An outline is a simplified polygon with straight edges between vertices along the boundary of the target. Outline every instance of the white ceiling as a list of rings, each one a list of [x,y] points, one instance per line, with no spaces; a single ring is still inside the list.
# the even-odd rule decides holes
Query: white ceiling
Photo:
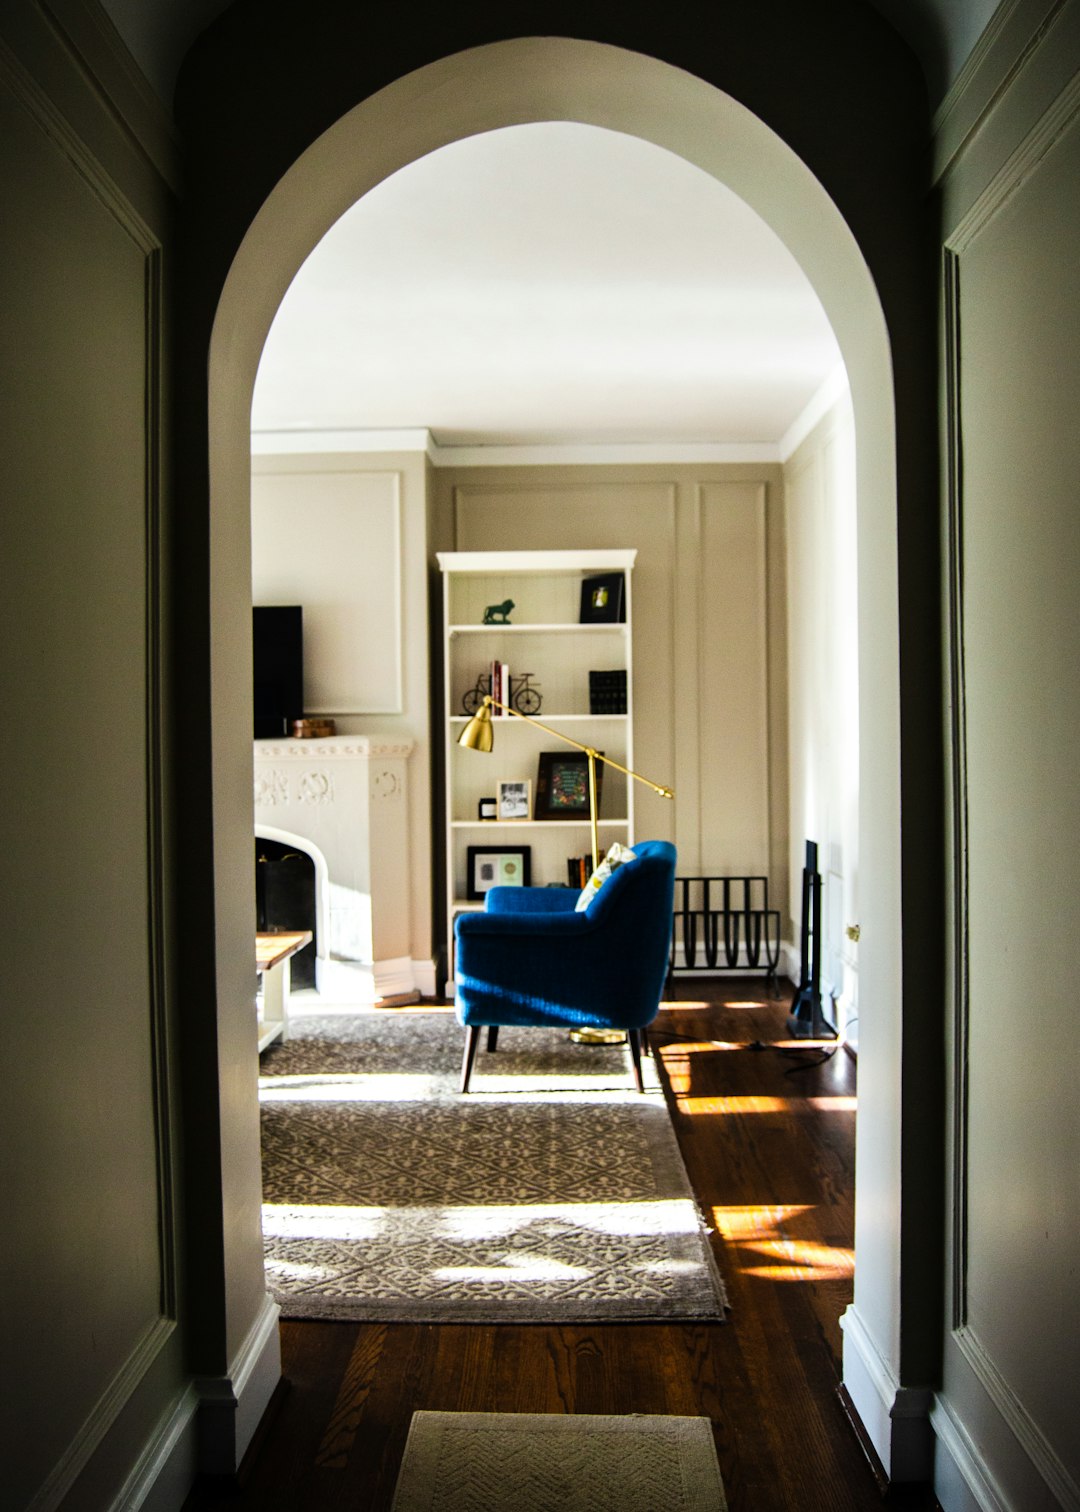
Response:
[[[835,384],[837,355],[815,303],[790,260],[743,204],[696,170],[648,145],[584,128],[564,125],[517,128],[450,147],[381,185],[335,227],[302,270],[271,333],[256,395],[254,425],[267,431],[428,427],[443,441],[615,440],[773,445],[831,367]],[[928,81],[931,107],[939,103],[998,7],[998,0],[871,0],[914,48]],[[230,4],[226,0],[99,0],[146,76],[168,108],[181,59],[199,32]]]
[[[761,219],[727,188],[666,150],[621,134],[576,124],[552,123],[508,128],[453,144],[401,170],[363,198],[332,227],[299,271],[273,323],[260,366],[252,412],[255,433],[427,428],[438,445],[627,444],[776,445],[839,363],[839,352],[823,310],[794,259]]]

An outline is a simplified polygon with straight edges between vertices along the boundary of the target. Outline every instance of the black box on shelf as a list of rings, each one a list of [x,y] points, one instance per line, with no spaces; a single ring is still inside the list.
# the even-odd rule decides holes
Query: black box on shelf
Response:
[[[606,714],[625,714],[627,710],[627,685],[625,668],[615,670],[589,670],[589,683],[590,713],[595,715]]]

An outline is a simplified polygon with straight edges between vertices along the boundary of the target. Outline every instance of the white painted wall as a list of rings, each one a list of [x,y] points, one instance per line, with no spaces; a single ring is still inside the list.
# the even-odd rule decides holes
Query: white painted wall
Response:
[[[846,935],[847,925],[858,925],[859,781],[857,543],[854,422],[849,396],[844,394],[784,465],[787,546],[789,693],[790,884],[796,932],[799,927],[801,882],[806,840],[816,840],[822,883],[822,999],[826,1015],[853,1049],[858,1045],[858,945]]]
[[[258,454],[252,458],[252,601],[264,604],[300,603],[304,606],[305,713],[334,716],[338,734],[375,735],[414,742],[408,765],[409,848],[408,857],[410,911],[407,948],[424,969],[420,980],[431,981],[431,753],[427,592],[427,471],[424,453],[352,454]]]

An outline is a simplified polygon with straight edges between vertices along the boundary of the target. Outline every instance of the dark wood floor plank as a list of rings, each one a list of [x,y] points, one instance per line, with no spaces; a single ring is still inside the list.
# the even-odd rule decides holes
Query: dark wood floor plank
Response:
[[[840,1315],[853,1296],[855,1062],[842,1051],[828,1057],[786,1039],[787,998],[770,998],[760,982],[679,979],[675,1006],[664,1010],[651,1035],[680,1145],[731,1299],[728,1322],[567,1326],[286,1323],[282,1328],[283,1361],[291,1386],[242,1491],[202,1485],[188,1499],[190,1512],[388,1512],[412,1413],[418,1409],[566,1413],[660,1413],[709,1417],[731,1512],[872,1512],[882,1506],[876,1482],[836,1397],[840,1368]]]
[[[360,1331],[339,1389],[335,1405],[316,1456],[316,1465],[327,1468],[345,1468],[359,1428],[365,1405],[372,1389],[387,1333],[386,1325],[373,1325]]]

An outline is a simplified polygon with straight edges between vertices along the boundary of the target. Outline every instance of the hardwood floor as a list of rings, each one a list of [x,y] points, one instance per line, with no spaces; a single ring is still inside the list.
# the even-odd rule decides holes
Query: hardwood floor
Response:
[[[287,1388],[250,1461],[242,1490],[201,1484],[188,1499],[187,1512],[287,1510],[291,1512],[384,1512],[390,1505],[411,1414],[415,1409],[708,1415],[732,1512],[854,1512],[882,1506],[880,1488],[839,1403],[840,1315],[852,1295],[855,1063],[842,1048],[829,1055],[787,1040],[784,1027],[790,995],[771,1001],[759,979],[722,982],[682,977],[652,1030],[684,1158],[702,1208],[715,1227],[714,1248],[732,1301],[729,1322],[712,1325],[512,1326],[284,1322],[280,1327]],[[903,1506],[934,1508],[933,1497],[913,1496]]]

